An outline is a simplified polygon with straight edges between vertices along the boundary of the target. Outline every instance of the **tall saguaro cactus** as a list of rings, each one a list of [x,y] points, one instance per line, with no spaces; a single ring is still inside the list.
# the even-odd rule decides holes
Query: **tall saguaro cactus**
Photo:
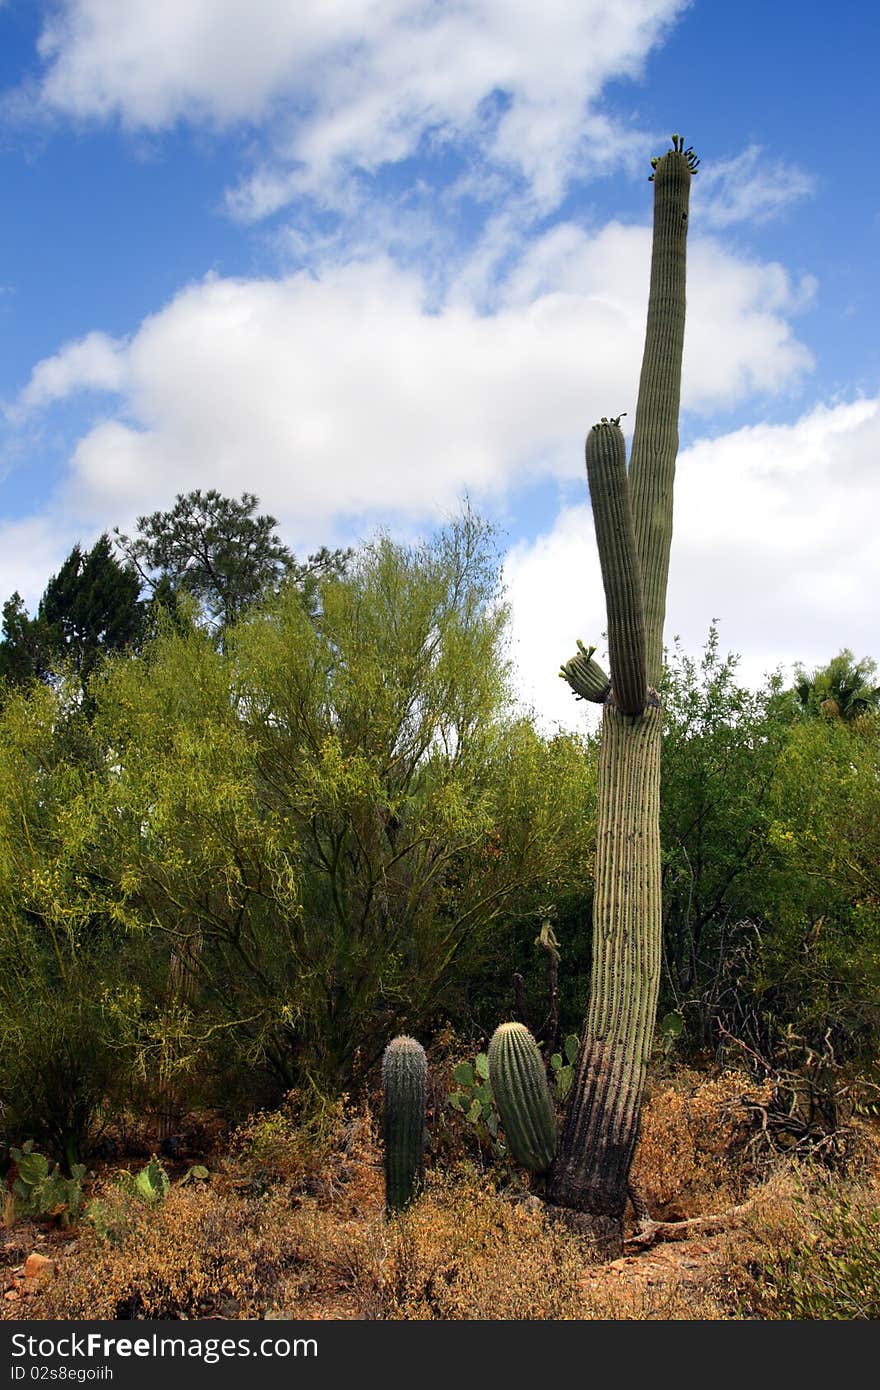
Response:
[[[584,647],[561,670],[577,695],[604,705],[599,770],[597,847],[594,880],[592,977],[585,1029],[555,1161],[548,1179],[548,1197],[575,1227],[591,1234],[612,1251],[621,1244],[623,1214],[655,1021],[661,962],[661,880],[659,823],[661,707],[658,695],[670,546],[685,312],[686,240],[690,184],[699,162],[677,135],[671,150],[654,162],[654,231],[647,327],[629,471],[619,419],[604,419],[591,430],[586,443],[587,471],[607,609],[610,679]]]

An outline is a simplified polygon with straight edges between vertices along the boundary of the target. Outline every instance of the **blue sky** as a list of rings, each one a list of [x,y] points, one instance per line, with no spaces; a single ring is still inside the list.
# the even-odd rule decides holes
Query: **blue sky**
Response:
[[[703,159],[692,200],[683,408],[667,630],[696,652],[713,617],[751,680],[778,664],[826,662],[842,645],[879,658],[880,364],[877,329],[880,198],[874,172],[880,22],[871,3],[819,6],[667,0],[321,0],[178,0],[166,6],[151,0],[0,0],[0,573],[0,602],[17,589],[32,608],[77,539],[85,544],[196,487],[255,492],[295,551],[358,540],[381,523],[403,539],[427,532],[465,496],[502,528],[521,690],[547,720],[577,721],[578,709],[554,674],[578,638],[599,642],[605,619],[583,468],[583,435],[598,416],[634,410],[647,296],[651,210],[650,161],[680,129]]]

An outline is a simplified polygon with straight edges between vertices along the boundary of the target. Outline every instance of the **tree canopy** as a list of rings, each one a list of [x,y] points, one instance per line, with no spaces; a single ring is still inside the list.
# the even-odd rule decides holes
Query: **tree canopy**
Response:
[[[312,600],[315,581],[320,574],[342,571],[349,556],[347,551],[321,549],[301,564],[275,534],[277,520],[269,515],[255,515],[259,499],[245,491],[239,500],[224,497],[216,489],[178,494],[173,509],[137,517],[138,534],[131,539],[115,527],[116,544],[137,570],[142,580],[153,592],[164,582],[167,594],[182,590],[191,595],[200,606],[205,619],[222,634],[252,605],[279,587],[284,580],[294,581]]]
[[[114,557],[108,535],[104,533],[87,553],[77,543],[57,574],[50,578],[34,619],[30,619],[18,591],[3,607],[3,641],[0,645],[0,673],[14,684],[24,684],[34,679],[45,679],[65,663],[70,663],[84,685],[103,654],[136,646],[144,629],[144,611],[139,601],[140,581],[132,565],[123,565]]]

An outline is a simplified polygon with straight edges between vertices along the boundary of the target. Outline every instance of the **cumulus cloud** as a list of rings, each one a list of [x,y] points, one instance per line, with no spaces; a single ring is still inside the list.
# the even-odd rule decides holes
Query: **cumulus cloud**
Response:
[[[540,206],[556,205],[574,168],[606,167],[626,152],[632,133],[614,130],[593,107],[608,79],[638,76],[647,55],[686,6],[687,0],[548,0],[539,6],[520,0],[373,0],[334,0],[334,4],[284,5],[274,0],[185,0],[158,6],[151,0],[59,0],[38,41],[43,68],[38,90],[41,106],[74,118],[119,121],[128,128],[160,131],[182,120],[223,129],[243,122],[272,130],[265,158],[231,195],[231,207],[242,217],[260,218],[303,191],[327,193],[352,168],[370,172],[413,155],[425,144],[476,143],[485,160],[527,179]]]
[[[675,487],[675,514],[666,626],[667,641],[678,634],[689,651],[700,649],[712,618],[719,618],[722,648],[742,654],[741,677],[754,684],[779,664],[822,665],[845,645],[859,655],[877,655],[876,595],[880,584],[880,557],[868,519],[880,515],[880,481],[875,464],[880,445],[880,397],[813,409],[791,424],[755,426],[697,443],[680,456]],[[577,637],[600,646],[606,618],[591,515],[585,503],[562,511],[550,533],[514,547],[507,559],[507,577],[513,606],[515,647],[523,698],[540,709],[548,723],[581,724],[587,713],[556,677],[559,664],[574,652]]]
[[[498,497],[535,478],[577,476],[585,428],[602,414],[634,410],[651,245],[649,230],[612,224],[593,236],[575,227],[558,227],[531,245],[510,272],[489,311],[472,292],[452,292],[439,308],[430,306],[424,278],[383,258],[329,267],[320,277],[303,272],[279,280],[207,279],[182,291],[124,343],[94,332],[37,365],[16,407],[21,412],[88,388],[116,389],[121,400],[80,439],[73,455],[67,502],[75,511],[107,523],[125,513],[164,505],[174,491],[208,484],[235,493],[246,483],[279,518],[308,517],[315,527],[379,512],[407,519],[428,517],[453,506],[466,490],[477,499]],[[803,295],[779,267],[742,263],[716,245],[694,242],[688,345],[683,392],[684,407],[703,409],[797,382],[810,358],[792,333],[786,316]]]

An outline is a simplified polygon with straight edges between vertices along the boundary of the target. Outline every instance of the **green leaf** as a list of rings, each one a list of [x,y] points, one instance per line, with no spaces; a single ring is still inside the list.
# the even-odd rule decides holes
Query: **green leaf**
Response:
[[[474,1070],[471,1064],[467,1062],[461,1062],[454,1068],[453,1075],[454,1079],[461,1085],[468,1088],[473,1087],[475,1080]]]
[[[464,1092],[456,1092],[449,1095],[447,1099],[450,1106],[458,1111],[463,1112],[466,1108],[468,1099]]]
[[[574,1074],[574,1070],[572,1066],[565,1066],[557,1073],[556,1080],[556,1093],[558,1101],[563,1101],[566,1097],[571,1087]]]
[[[31,1187],[37,1186],[46,1180],[49,1170],[49,1164],[47,1159],[43,1154],[24,1151],[18,1161],[19,1177],[26,1184]]]
[[[475,1064],[476,1073],[485,1080],[488,1080],[489,1076],[488,1056],[487,1053],[481,1052],[476,1055]]]
[[[579,1039],[577,1035],[569,1035],[565,1040],[564,1049],[567,1060],[573,1066],[577,1058],[579,1047]]]
[[[468,1120],[472,1123],[476,1123],[480,1119],[482,1112],[482,1107],[480,1101],[475,1099],[472,1103],[467,1116]]]
[[[150,1203],[158,1202],[164,1198],[170,1185],[167,1173],[155,1157],[150,1160],[148,1165],[138,1173],[135,1179],[135,1186],[137,1193]]]
[[[154,1187],[150,1178],[149,1171],[145,1168],[138,1173],[135,1178],[135,1188],[137,1193],[145,1200],[152,1203],[158,1200],[158,1192]]]
[[[684,1021],[682,1015],[677,1011],[672,1011],[664,1016],[660,1023],[660,1031],[666,1036],[670,1038],[676,1038],[680,1036],[684,1027]]]
[[[203,1181],[208,1179],[209,1175],[208,1169],[202,1165],[192,1165],[178,1182],[180,1186],[192,1181]]]
[[[559,1072],[563,1065],[562,1055],[558,1053],[554,1053],[551,1057],[551,1067],[555,1072]]]

